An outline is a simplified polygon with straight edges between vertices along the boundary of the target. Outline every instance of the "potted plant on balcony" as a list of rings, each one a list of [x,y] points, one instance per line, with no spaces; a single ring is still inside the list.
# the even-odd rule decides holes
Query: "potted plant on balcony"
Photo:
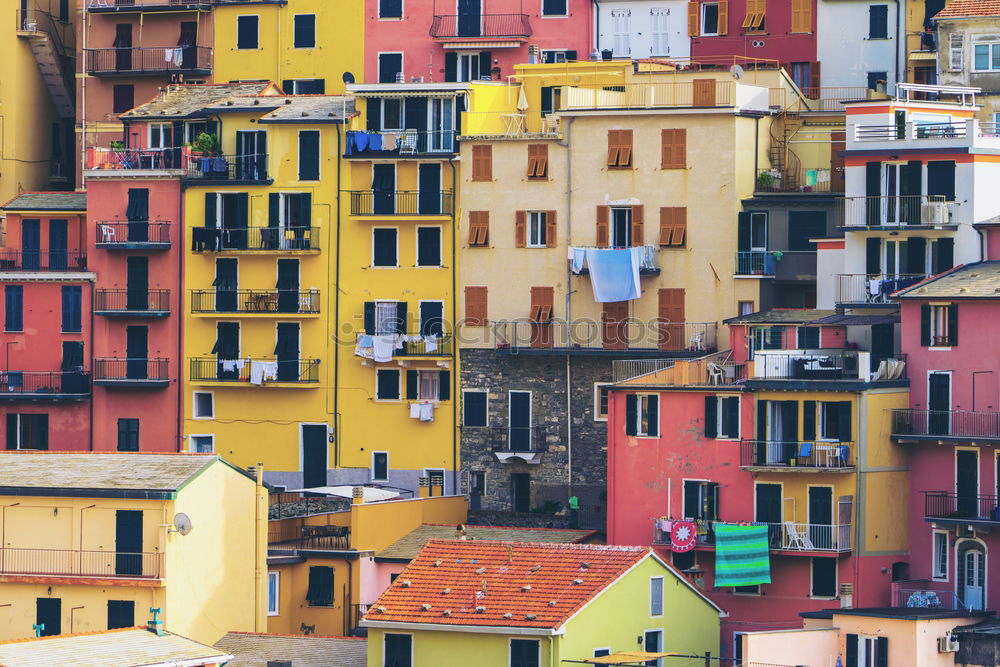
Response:
[[[215,170],[224,171],[225,167],[221,169],[216,169],[215,160],[221,153],[221,147],[217,135],[202,132],[198,135],[194,142],[190,143],[190,154],[194,170],[206,176]]]
[[[779,183],[779,178],[775,172],[771,171],[764,171],[759,174],[757,178],[757,188],[762,191],[774,188]]]
[[[121,166],[128,168],[128,161],[124,142],[120,140],[112,140],[109,144],[109,149],[115,157],[114,161],[110,159],[103,163],[103,167],[106,169],[112,169],[116,160]]]

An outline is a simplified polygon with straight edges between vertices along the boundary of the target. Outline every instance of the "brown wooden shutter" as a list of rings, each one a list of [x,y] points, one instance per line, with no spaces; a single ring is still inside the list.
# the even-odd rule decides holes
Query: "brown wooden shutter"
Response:
[[[536,178],[537,170],[538,169],[535,145],[529,144],[527,147],[528,151],[527,176],[528,179]]]
[[[819,99],[821,95],[820,89],[821,85],[820,71],[821,67],[821,63],[817,61],[815,62],[810,62],[809,67],[809,86],[815,90],[815,98]]]
[[[661,246],[678,247],[683,247],[685,243],[686,231],[686,207],[660,207],[660,238],[659,242]]]
[[[468,326],[486,326],[488,322],[487,315],[487,291],[489,289],[485,286],[467,286],[465,289],[465,324]]]
[[[547,168],[548,144],[528,144],[528,166],[527,177],[530,179],[547,179]]]
[[[666,169],[686,168],[686,129],[666,129],[661,131],[661,168]]]
[[[687,3],[688,29],[688,34],[693,37],[700,35],[700,3],[696,1]]]
[[[716,79],[694,79],[692,82],[693,87],[692,94],[693,98],[692,102],[694,107],[714,107],[716,104]]]
[[[608,130],[608,148],[607,167],[612,168],[616,167],[619,163],[621,147],[620,142],[620,130]]]
[[[632,164],[633,134],[632,129],[626,130],[619,130],[619,140],[620,150],[618,166],[624,168],[630,168]]]
[[[554,287],[536,287],[532,286],[531,291],[531,310],[530,314],[531,328],[531,347],[540,348],[552,347],[552,314],[554,298]]]
[[[489,211],[469,211],[469,246],[476,247],[483,247],[489,245]]]
[[[516,211],[515,218],[515,247],[521,248],[526,247],[526,225],[527,211]]]
[[[674,146],[673,153],[675,168],[687,168],[686,155],[686,129],[674,129]]]
[[[486,145],[475,145],[472,150],[473,154],[472,177],[472,181],[487,181],[492,180],[492,146]]]
[[[603,304],[602,317],[602,345],[604,349],[628,349],[628,323],[629,301],[607,302]]]
[[[596,221],[596,238],[595,245],[598,247],[609,247],[609,239],[610,225],[609,221],[610,215],[610,208],[607,206],[597,206]]]
[[[632,219],[631,238],[633,246],[639,246],[643,245],[644,209],[644,205],[634,205],[631,207]]]
[[[659,348],[665,350],[679,350],[684,348],[684,324],[685,316],[684,302],[685,290],[681,288],[664,288],[659,290],[658,297]]]
[[[728,0],[720,0],[718,3],[718,35],[728,35]]]
[[[557,242],[557,212],[554,210],[545,211],[545,220],[546,224],[545,228],[546,238],[546,246],[551,248],[556,246]]]

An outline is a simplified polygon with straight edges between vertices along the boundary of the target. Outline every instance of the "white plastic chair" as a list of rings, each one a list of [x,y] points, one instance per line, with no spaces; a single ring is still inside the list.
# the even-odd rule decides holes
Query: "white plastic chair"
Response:
[[[116,231],[111,225],[103,224],[101,227],[101,235],[103,243],[112,243],[116,241]]]
[[[793,522],[784,522],[786,533],[786,542],[788,547],[793,549],[810,550],[814,550],[814,546],[807,534],[800,533]]]
[[[725,381],[723,368],[714,363],[710,362],[707,364],[707,368],[709,379],[709,385],[719,385],[724,384]]]

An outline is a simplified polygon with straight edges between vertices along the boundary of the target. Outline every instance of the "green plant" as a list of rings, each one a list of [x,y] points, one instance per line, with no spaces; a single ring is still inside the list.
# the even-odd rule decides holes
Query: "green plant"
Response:
[[[112,140],[109,145],[112,150],[124,150],[125,146],[124,142],[119,140]]]
[[[757,182],[758,186],[763,188],[772,186],[776,185],[778,181],[777,177],[773,174],[769,172],[761,172],[757,178]]]
[[[531,512],[538,514],[557,514],[562,510],[563,506],[561,502],[552,500],[547,500],[542,504],[535,507]]]
[[[201,153],[205,155],[217,155],[220,151],[220,147],[218,138],[215,134],[200,133],[191,146],[193,150]]]

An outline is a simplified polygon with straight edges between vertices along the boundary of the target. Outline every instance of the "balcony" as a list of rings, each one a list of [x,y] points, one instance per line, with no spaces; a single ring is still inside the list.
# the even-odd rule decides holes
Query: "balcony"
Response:
[[[949,589],[955,584],[947,582],[922,579],[924,580],[905,580],[891,583],[890,587],[892,599],[892,606],[896,608],[929,608],[947,611],[961,611],[966,610],[966,606],[954,591]]]
[[[898,381],[906,384],[906,366],[905,355],[896,355],[891,357],[875,356],[866,351],[828,350],[759,350],[754,353],[753,372],[748,382],[830,381],[837,382],[858,382],[862,383]]]
[[[178,171],[182,169],[187,158],[188,148],[162,148],[146,149],[119,147],[88,147],[87,152],[87,169],[97,176],[113,176],[118,177],[122,175],[114,172],[125,171],[129,172],[142,171],[160,172],[165,171]]]
[[[374,347],[376,338],[382,338],[393,339],[389,344],[394,346],[392,352],[392,358],[408,357],[448,357],[452,355],[454,350],[454,341],[452,335],[425,335],[418,332],[407,334],[367,334],[361,333],[357,335],[355,354],[365,359],[374,360]]]
[[[170,291],[162,289],[146,290],[118,289],[99,289],[95,291],[94,302],[94,311],[95,315],[125,317],[167,317],[170,313]]]
[[[498,460],[505,463],[517,460],[531,464],[539,464],[541,460],[541,454],[547,451],[546,432],[546,426],[487,426],[483,427],[462,427],[462,438],[466,441],[474,441],[479,445],[487,448],[492,451]]]
[[[942,149],[1000,148],[1000,134],[996,123],[982,123],[978,119],[970,118],[939,123],[923,122],[911,122],[887,125],[861,125],[849,124],[847,131],[847,150],[875,150],[898,151],[904,142],[913,144],[907,148],[917,148],[927,150]]]
[[[599,109],[614,110],[668,108],[676,107],[697,108],[727,107],[739,110],[766,112],[770,109],[770,91],[765,87],[728,80],[707,79],[688,81],[677,81],[671,76],[660,76],[650,74],[647,81],[604,87],[588,87],[562,86],[559,111]]]
[[[837,305],[843,307],[874,307],[888,305],[895,305],[899,302],[891,297],[893,293],[911,286],[927,278],[927,274],[841,274],[837,275],[836,295],[835,300]]]
[[[168,370],[168,359],[162,358],[99,358],[94,360],[94,384],[98,386],[124,388],[163,388],[168,386],[170,382]]]
[[[938,440],[1000,442],[1000,412],[950,410],[893,409],[892,414],[892,437],[897,440],[909,441],[914,440]]]
[[[952,224],[950,206],[942,195],[902,195],[898,196],[880,196],[846,197],[844,201],[844,225],[847,230],[853,228],[908,227],[939,228]]]
[[[768,526],[769,546],[772,551],[791,552],[807,552],[846,553],[852,551],[852,524],[812,524],[787,521],[782,523],[748,522],[740,525]],[[715,537],[714,526],[717,522],[709,520],[702,523],[705,531],[697,536],[697,546],[710,549],[715,547]],[[663,519],[655,519],[654,524],[654,544],[670,544],[670,536],[662,528]]]
[[[781,442],[745,439],[740,441],[740,465],[742,470],[780,472],[846,472],[855,469],[853,442]]]
[[[561,133],[561,117],[550,111],[543,114],[541,110],[531,110],[519,111],[515,110],[510,112],[480,111],[472,112],[468,111],[462,112],[462,138],[478,138],[494,141],[507,139],[511,140],[536,139],[558,139]]]
[[[81,400],[89,397],[91,393],[90,384],[90,374],[84,371],[9,371],[0,371],[0,400],[13,401],[31,400],[36,401],[66,401]]]
[[[159,579],[161,575],[163,560],[163,552],[132,553],[109,551],[5,548],[0,548],[0,574],[32,576]]]
[[[86,0],[88,13],[129,13],[167,11],[173,12],[190,11],[209,11],[213,6],[216,0]]]
[[[273,525],[280,522],[272,522],[269,531],[268,548],[269,552],[280,551],[288,551],[293,552],[298,550],[321,551],[345,551],[349,549],[351,533],[349,526],[329,525],[299,525],[298,536],[287,537],[281,527]]]
[[[228,314],[232,313],[269,315],[316,314],[320,313],[320,290],[308,290],[248,289],[246,290],[193,290],[191,294],[191,312],[197,314]]]
[[[122,76],[126,77],[150,75],[159,76],[167,76],[175,74],[200,75],[209,75],[212,70],[213,51],[211,47],[203,46],[156,46],[152,47],[125,47],[91,48],[85,50],[87,73],[94,76]]]
[[[970,493],[932,492],[924,492],[925,498],[925,505],[924,516],[926,521],[963,524],[975,523],[1000,525],[1000,499],[995,495],[985,495]]]
[[[647,385],[685,387],[692,386],[722,387],[729,386],[740,387],[747,381],[748,363],[730,361],[731,352],[726,351],[691,360],[669,359],[645,359],[613,360],[612,365],[612,375],[614,383],[628,383],[635,386],[643,386]]]
[[[230,228],[208,227],[192,227],[192,252],[245,252],[302,253],[307,252],[318,253],[320,249],[320,232],[318,227],[238,227]]]
[[[430,36],[436,39],[494,39],[498,38],[524,40],[531,36],[532,32],[528,14],[483,14],[479,16],[451,15],[434,15],[429,32]]]
[[[840,194],[844,193],[844,174],[842,169],[836,171],[829,168],[769,169],[758,169],[755,184],[755,193],[814,193],[828,195],[832,193]]]
[[[190,185],[205,184],[205,185],[234,183],[247,184],[271,183],[268,172],[268,155],[263,153],[251,154],[219,155],[211,156],[186,154],[183,163],[183,179]]]
[[[500,320],[493,322],[486,345],[492,344],[498,351],[510,353],[606,355],[626,352],[652,354],[661,357],[672,354],[677,357],[701,356],[717,349],[717,325],[713,322],[661,322],[657,320],[645,322],[636,319],[610,322],[552,320],[547,322],[535,322],[525,320]]]
[[[640,261],[639,271],[640,275],[659,275],[661,271],[659,264],[659,256],[660,246],[650,244],[637,247],[643,251]],[[589,275],[590,271],[585,264],[576,275]],[[633,246],[610,246],[616,249],[626,249]],[[589,249],[585,246],[573,246],[576,248],[584,250]],[[590,248],[606,250],[608,247],[590,247]]]
[[[742,251],[736,253],[736,262],[735,275],[740,276],[763,277],[774,277],[777,265],[777,257],[773,251]]]
[[[0,248],[0,272],[78,272],[87,270],[87,259],[86,252],[81,250],[20,250]]]
[[[349,191],[351,216],[432,216],[451,215],[454,211],[453,190],[424,192],[418,191]]]
[[[801,91],[806,100],[793,100],[797,105],[798,111],[834,112],[844,113],[843,103],[853,101],[867,99],[870,89],[863,87],[801,87]]]
[[[95,244],[97,248],[108,250],[142,250],[146,251],[165,250],[171,248],[170,229],[170,222],[139,220],[133,221],[105,220],[95,222]]]
[[[318,386],[320,359],[292,359],[256,358],[225,359],[213,357],[197,357],[189,359],[191,381],[197,383],[220,383],[237,386],[260,386],[287,385]]]
[[[399,130],[365,131],[346,131],[344,158],[370,159],[400,157],[409,157],[418,158],[435,156],[445,157],[458,151],[458,133],[452,129],[422,131],[406,129]]]

